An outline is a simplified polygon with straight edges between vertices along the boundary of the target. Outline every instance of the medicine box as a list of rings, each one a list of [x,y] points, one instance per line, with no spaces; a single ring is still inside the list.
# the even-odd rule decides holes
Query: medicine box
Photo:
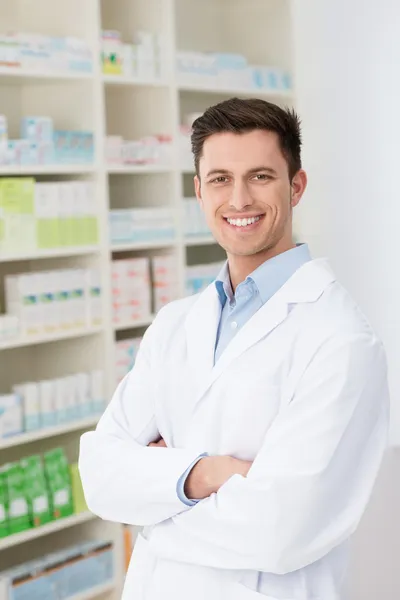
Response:
[[[23,408],[24,428],[25,433],[38,430],[41,426],[40,406],[39,395],[39,387],[37,382],[28,382],[13,387],[14,393],[21,399]]]
[[[87,594],[89,598],[91,589],[110,583],[115,579],[115,561],[113,544],[109,541],[97,540],[90,542],[83,543],[53,553],[0,573],[0,597],[5,600],[29,600],[33,599],[48,600],[55,600],[66,599]]]
[[[52,513],[50,505],[49,496],[42,460],[40,456],[31,456],[21,460],[21,465],[23,472],[26,496],[29,508],[29,517],[34,528],[45,524],[52,520]]]
[[[52,510],[52,516],[56,519],[68,516],[73,513],[73,506],[71,484],[68,463],[64,451],[59,447],[44,454],[44,462],[46,477],[50,495],[50,502]]]
[[[23,402],[21,397],[16,393],[11,394],[0,395],[0,439],[20,434],[24,431],[23,412]]]
[[[0,181],[0,211],[2,224],[1,227],[1,243],[3,254],[20,253],[32,248],[35,244],[36,234],[34,211],[34,180],[29,178],[5,178]]]
[[[6,465],[4,469],[7,499],[8,503],[8,521],[10,534],[17,533],[28,529],[32,526],[29,517],[29,511],[26,493],[24,473],[21,464],[17,462]]]

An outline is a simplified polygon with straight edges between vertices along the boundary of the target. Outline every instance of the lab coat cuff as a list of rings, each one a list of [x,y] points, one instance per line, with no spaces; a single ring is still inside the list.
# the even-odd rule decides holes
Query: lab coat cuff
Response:
[[[200,460],[208,455],[208,453],[203,453],[196,458],[189,466],[181,476],[178,480],[176,489],[178,497],[182,503],[188,506],[193,506],[199,502],[199,500],[186,498],[187,497],[184,491],[186,480],[189,474],[194,467]]]

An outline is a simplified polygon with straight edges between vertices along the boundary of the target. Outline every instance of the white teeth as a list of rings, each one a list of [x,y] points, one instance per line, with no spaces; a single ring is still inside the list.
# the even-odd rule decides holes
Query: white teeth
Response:
[[[258,215],[257,217],[238,219],[231,219],[227,218],[228,223],[237,227],[246,227],[244,226],[250,225],[258,221],[259,221],[260,217]]]

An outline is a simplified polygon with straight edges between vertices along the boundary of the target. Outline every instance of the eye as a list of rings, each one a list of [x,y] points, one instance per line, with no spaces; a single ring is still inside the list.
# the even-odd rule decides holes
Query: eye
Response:
[[[253,176],[253,180],[254,179],[258,181],[264,181],[272,179],[270,178],[272,177],[266,174],[264,174],[260,173],[262,174],[257,174]]]
[[[225,176],[219,176],[210,181],[212,182],[210,183],[226,183],[228,180],[229,179]]]

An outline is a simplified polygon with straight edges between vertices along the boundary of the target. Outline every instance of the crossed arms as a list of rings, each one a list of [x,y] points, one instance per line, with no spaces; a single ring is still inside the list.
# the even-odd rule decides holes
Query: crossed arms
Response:
[[[379,342],[361,335],[339,336],[320,350],[302,378],[291,402],[282,409],[267,433],[263,444],[253,463],[222,456],[205,457],[197,463],[188,476],[185,489],[187,496],[201,500],[192,507],[183,504],[176,494],[177,480],[199,455],[199,451],[165,447],[156,426],[151,367],[147,350],[151,340],[144,339],[134,369],[120,385],[95,431],[84,434],[81,441],[80,469],[87,502],[90,509],[104,519],[136,525],[155,525],[149,543],[158,556],[182,562],[227,569],[248,569],[276,573],[285,573],[299,569],[323,557],[353,533],[367,504],[386,446],[388,402],[385,356]]]

